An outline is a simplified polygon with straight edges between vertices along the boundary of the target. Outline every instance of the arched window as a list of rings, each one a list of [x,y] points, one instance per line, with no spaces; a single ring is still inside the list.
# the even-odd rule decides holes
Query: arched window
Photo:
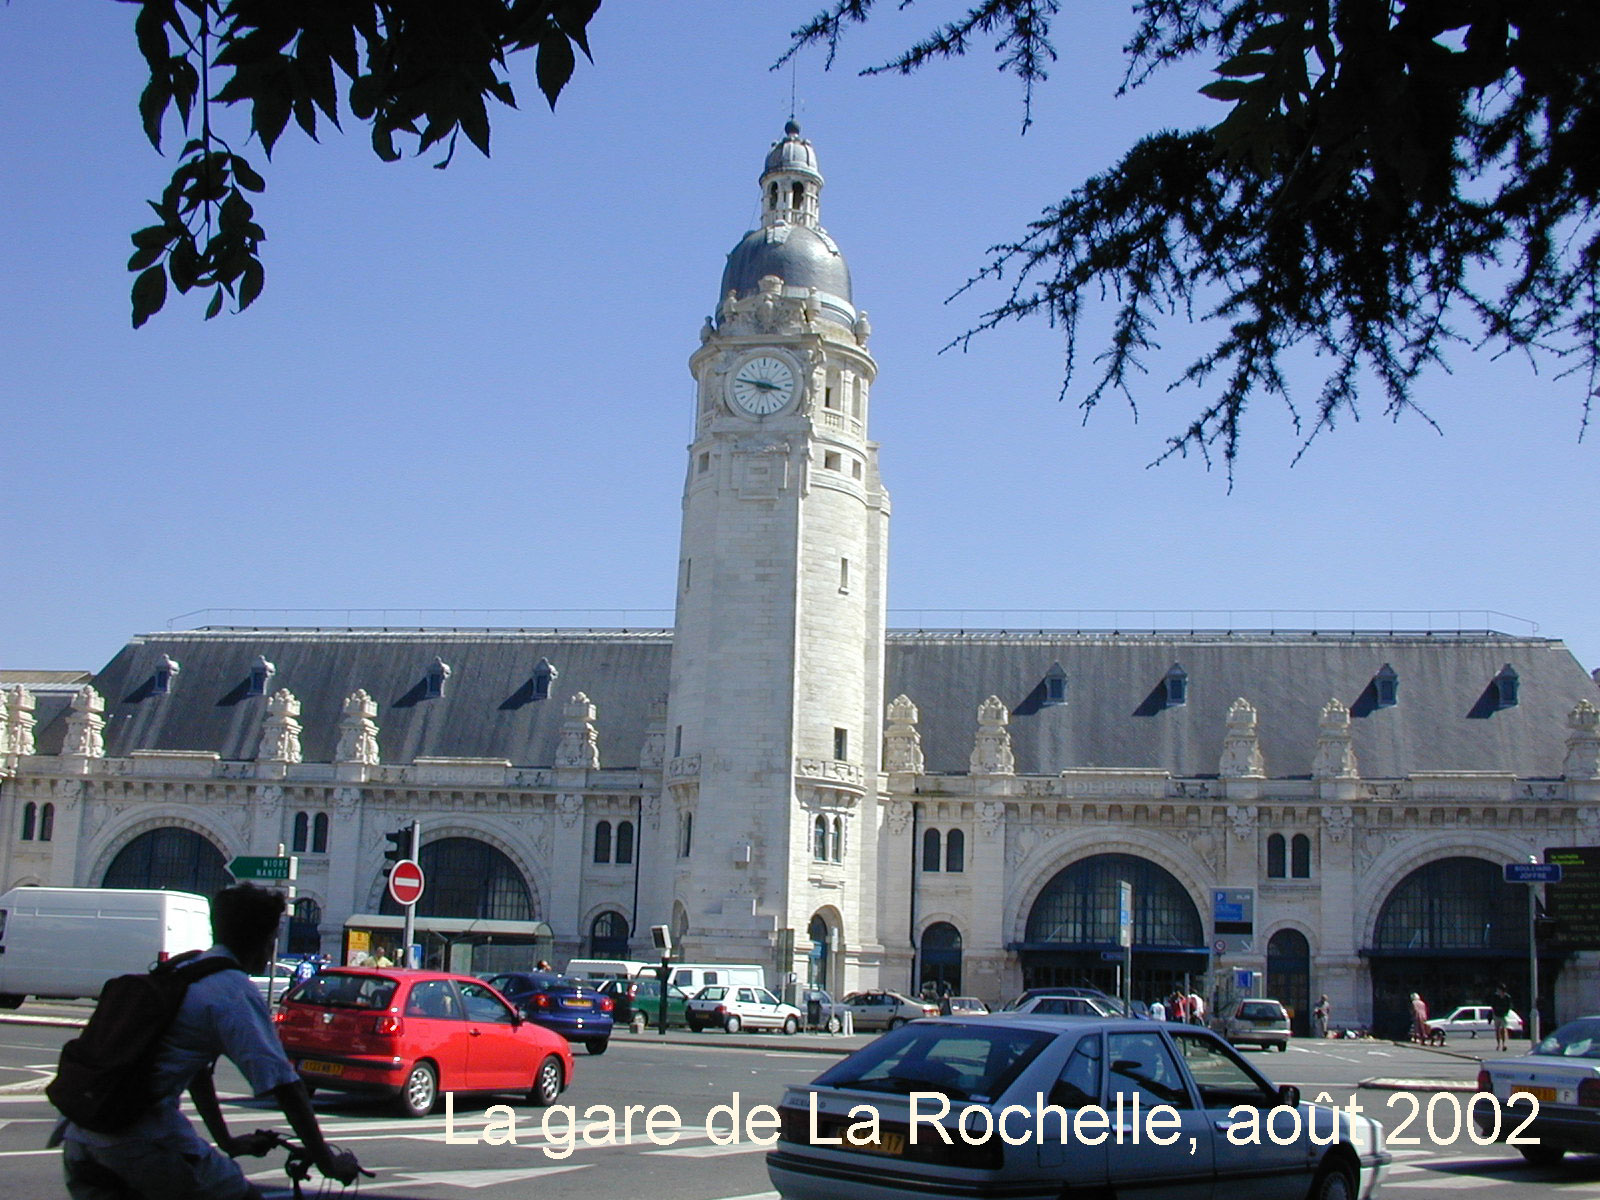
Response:
[[[1286,846],[1284,837],[1280,834],[1275,833],[1270,835],[1267,840],[1267,874],[1268,878],[1280,879],[1286,877]]]
[[[322,918],[321,906],[314,900],[303,897],[294,901],[290,918],[287,949],[290,954],[314,954],[321,951],[319,926]]]
[[[950,873],[964,873],[964,834],[962,830],[952,829],[946,836],[945,870]]]
[[[469,837],[449,837],[423,845],[418,856],[428,886],[416,906],[416,916],[461,919],[532,921],[538,918],[533,897],[519,868],[506,854],[488,843]],[[384,915],[401,915],[401,908],[384,889],[379,911]]]
[[[1431,951],[1470,950],[1525,958],[1527,954],[1527,901],[1521,885],[1505,883],[1500,864],[1465,856],[1437,860],[1413,871],[1393,889],[1381,908],[1375,932],[1375,945],[1383,950]]]
[[[958,994],[961,988],[962,960],[962,939],[958,928],[946,922],[936,922],[924,931],[921,944],[921,964],[919,985],[935,984],[941,993]]]
[[[1311,878],[1311,844],[1309,836],[1305,834],[1295,834],[1291,840],[1290,853],[1290,873],[1293,878],[1302,879]]]
[[[1047,884],[1031,908],[1024,939],[1031,943],[1111,947],[1119,940],[1119,895],[1122,882],[1132,883],[1134,894],[1134,945],[1145,948],[1203,948],[1206,944],[1198,909],[1181,883],[1167,870],[1147,860],[1126,854],[1108,853],[1088,857],[1062,870]]]
[[[34,840],[37,815],[37,805],[30,801],[23,806],[22,823],[20,837],[24,842]]]
[[[634,854],[634,824],[630,821],[622,821],[617,824],[615,843],[615,862],[619,864],[628,864],[633,862]]]
[[[834,816],[832,824],[830,850],[830,856],[833,862],[842,862],[843,853],[844,823],[842,817]]]
[[[820,915],[814,915],[808,924],[808,938],[810,942],[810,951],[808,955],[807,982],[809,986],[826,989],[829,985],[831,932],[825,919]]]
[[[590,956],[596,958],[626,958],[628,953],[629,927],[626,919],[620,912],[608,911],[598,915],[592,923],[590,933]]]
[[[52,841],[53,836],[54,810],[54,803],[45,803],[40,810],[38,840],[42,842]]]
[[[813,857],[815,861],[826,861],[828,856],[828,826],[827,819],[819,814],[814,820],[813,827]]]
[[[309,816],[304,810],[295,813],[292,824],[291,853],[301,853],[306,851],[308,842]]]
[[[153,888],[185,891],[208,897],[232,883],[222,852],[201,834],[181,827],[161,827],[137,836],[116,855],[101,882],[103,888]]]
[[[925,873],[938,873],[941,869],[941,840],[939,832],[934,829],[927,829],[923,836],[923,855],[922,868]]]
[[[594,863],[610,863],[612,854],[612,828],[609,821],[603,820],[597,823],[594,834],[593,859]]]
[[[311,850],[315,853],[326,853],[328,844],[329,824],[328,814],[319,812],[314,816],[312,826]]]
[[[692,849],[693,831],[693,812],[687,812],[682,815],[680,822],[680,832],[679,857],[684,858],[690,857]]]

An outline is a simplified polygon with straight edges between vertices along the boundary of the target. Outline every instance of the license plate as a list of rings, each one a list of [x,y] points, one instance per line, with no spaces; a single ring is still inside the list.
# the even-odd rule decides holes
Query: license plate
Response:
[[[1513,1089],[1514,1094],[1520,1092],[1531,1094],[1534,1098],[1543,1103],[1555,1103],[1558,1098],[1558,1089],[1551,1087],[1529,1086],[1521,1086]]]
[[[905,1135],[895,1131],[883,1131],[877,1140],[869,1143],[859,1144],[847,1142],[845,1144],[855,1149],[871,1153],[899,1156],[903,1154],[906,1142]]]
[[[306,1073],[331,1076],[339,1076],[343,1074],[344,1064],[317,1061],[313,1060],[302,1060],[298,1068]]]
[[[573,998],[565,1000],[565,1006],[569,1008],[579,1008],[588,1009],[593,1007],[593,1000],[586,998]]]

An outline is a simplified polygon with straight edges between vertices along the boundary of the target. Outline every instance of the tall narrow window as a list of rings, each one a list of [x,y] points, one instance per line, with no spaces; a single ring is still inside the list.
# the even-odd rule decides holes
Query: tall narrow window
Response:
[[[792,185],[791,196],[791,207],[797,210],[803,209],[804,197],[804,187],[802,183],[797,182]]]
[[[312,825],[311,848],[312,853],[327,853],[329,827],[329,819],[327,814],[322,811],[314,815]]]
[[[850,580],[849,561],[847,557],[841,557],[840,562],[839,585],[839,591],[842,593],[848,593],[850,589]]]
[[[40,811],[38,840],[42,842],[52,841],[53,836],[54,810],[54,803],[45,803]]]
[[[34,840],[37,815],[37,805],[30,801],[24,805],[23,809],[20,839],[24,841]]]
[[[922,866],[924,873],[938,873],[941,869],[941,838],[938,830],[930,829],[923,833]]]
[[[686,858],[691,855],[693,834],[693,813],[683,813],[680,823],[680,834],[679,857]]]
[[[612,853],[612,828],[610,822],[602,820],[596,824],[594,836],[593,859],[594,863],[610,863]]]
[[[634,826],[632,821],[622,821],[617,824],[615,843],[615,862],[619,864],[629,864],[633,862],[634,854]]]
[[[848,757],[848,731],[843,728],[834,728],[834,759],[840,761],[846,761]]]
[[[306,851],[308,842],[309,818],[308,812],[295,812],[292,825],[291,848],[293,853],[302,853]]]
[[[1309,836],[1304,834],[1295,834],[1290,843],[1290,873],[1293,878],[1302,879],[1310,878],[1311,872],[1311,844]]]
[[[828,830],[827,819],[819,814],[814,820],[813,827],[813,857],[815,861],[826,861],[828,856]]]
[[[680,725],[675,727],[674,736],[674,748],[673,753],[674,757],[680,757],[682,753],[683,727]]]
[[[945,870],[950,873],[964,873],[964,832],[958,829],[952,829],[946,836]]]
[[[1283,835],[1275,833],[1270,835],[1267,840],[1267,878],[1286,878],[1286,847]]]
[[[830,857],[833,862],[842,862],[843,855],[844,825],[842,817],[836,816],[832,820],[830,850]]]

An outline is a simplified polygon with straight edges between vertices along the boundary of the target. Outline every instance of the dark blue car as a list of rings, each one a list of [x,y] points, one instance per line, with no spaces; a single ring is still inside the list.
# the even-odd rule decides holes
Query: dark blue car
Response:
[[[613,1028],[614,999],[585,984],[554,973],[536,972],[514,972],[488,976],[486,982],[508,1000],[529,1021],[566,1037],[569,1042],[581,1042],[591,1055],[605,1053]]]

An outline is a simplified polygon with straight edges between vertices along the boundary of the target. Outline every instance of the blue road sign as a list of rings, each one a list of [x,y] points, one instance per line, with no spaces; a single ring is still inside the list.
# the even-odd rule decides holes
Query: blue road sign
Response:
[[[1562,877],[1562,867],[1558,864],[1530,863],[1508,863],[1503,865],[1505,882],[1529,884],[1561,882]]]

